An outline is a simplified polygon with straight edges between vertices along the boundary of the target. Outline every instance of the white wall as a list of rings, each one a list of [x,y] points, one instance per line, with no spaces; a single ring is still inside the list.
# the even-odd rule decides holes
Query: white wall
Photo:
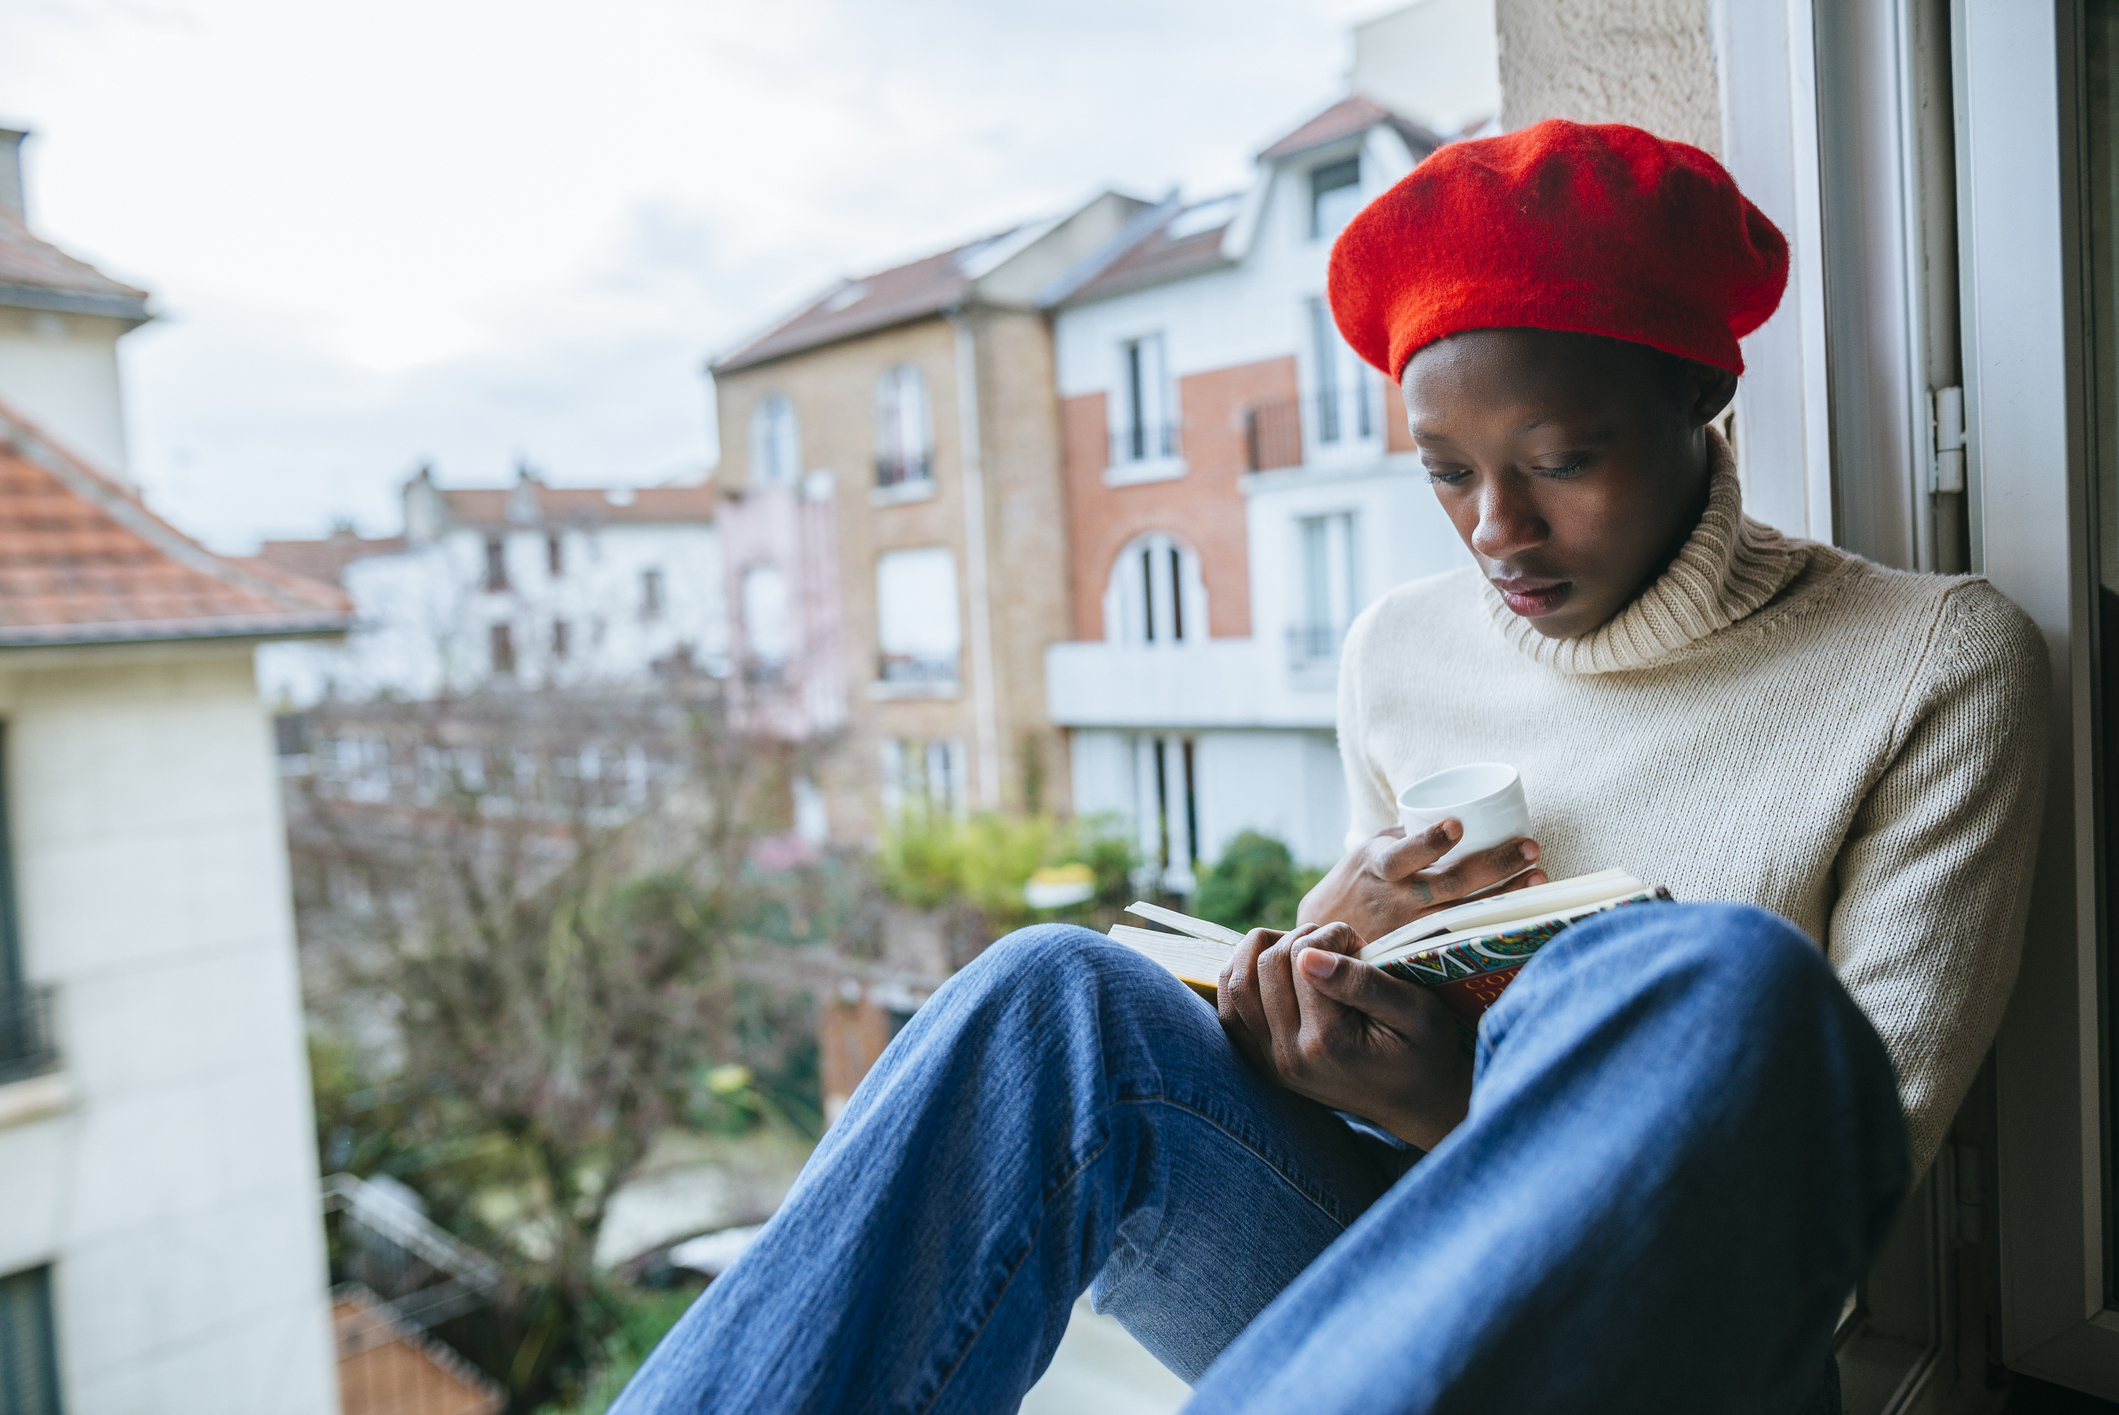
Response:
[[[0,307],[0,401],[6,402],[101,471],[122,479],[128,475],[116,342],[128,324],[113,318]]]
[[[636,679],[683,643],[701,668],[723,663],[728,651],[728,614],[719,535],[711,523],[623,524],[562,531],[562,575],[550,576],[545,530],[524,528],[506,536],[509,591],[485,592],[485,534],[461,528],[424,547],[353,562],[344,575],[361,627],[343,641],[266,644],[259,652],[260,688],[269,703],[295,707],[310,705],[334,685],[340,694],[360,699],[386,688],[418,696],[486,681],[490,670],[490,627],[503,621],[511,626],[519,684]],[[642,617],[642,573],[652,567],[663,572],[663,608],[657,618]],[[570,624],[569,654],[562,664],[550,654],[554,620]]]
[[[0,1272],[51,1263],[64,1400],[69,1415],[322,1415],[337,1410],[310,1095],[298,992],[283,831],[268,728],[257,701],[248,649],[224,646],[161,650],[39,651],[36,660],[0,657],[0,716],[7,723],[10,814],[27,977],[54,984],[62,1074],[73,1099],[58,1113],[0,1128]]]

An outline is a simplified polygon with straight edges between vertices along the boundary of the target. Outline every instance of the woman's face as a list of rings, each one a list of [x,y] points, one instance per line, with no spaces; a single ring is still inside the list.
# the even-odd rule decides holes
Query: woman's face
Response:
[[[1640,345],[1603,337],[1532,329],[1496,329],[1461,333],[1419,350],[1405,368],[1402,385],[1413,436],[1438,498],[1482,571],[1514,611],[1547,636],[1567,639],[1596,629],[1623,609],[1673,559],[1704,509],[1709,480],[1704,425],[1728,403],[1737,379],[1724,370],[1678,361]]]

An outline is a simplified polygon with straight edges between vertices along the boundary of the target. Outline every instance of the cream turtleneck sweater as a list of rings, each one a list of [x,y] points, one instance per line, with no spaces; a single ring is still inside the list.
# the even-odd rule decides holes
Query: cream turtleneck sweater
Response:
[[[1351,844],[1395,823],[1396,790],[1430,772],[1468,761],[1506,760],[1521,770],[1544,867],[1554,879],[1616,866],[1669,888],[1680,901],[1751,901],[1784,916],[1820,944],[1887,1044],[1897,1069],[1917,1173],[1928,1166],[1996,1029],[2016,973],[2043,780],[2047,664],[2042,641],[2026,616],[1983,580],[1897,572],[1828,546],[1789,538],[1743,515],[1734,467],[1718,438],[1708,509],[1674,562],[1640,597],[1604,626],[1577,639],[1547,639],[1514,613],[1472,568],[1399,586],[1361,614],[1346,637],[1339,693],[1340,744],[1352,806]]]

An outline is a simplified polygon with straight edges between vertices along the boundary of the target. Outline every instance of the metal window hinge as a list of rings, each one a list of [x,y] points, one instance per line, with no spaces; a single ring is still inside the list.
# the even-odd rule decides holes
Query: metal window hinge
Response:
[[[1931,417],[1934,456],[1929,490],[1934,493],[1963,493],[1966,489],[1966,432],[1962,386],[1952,386],[1931,391]]]

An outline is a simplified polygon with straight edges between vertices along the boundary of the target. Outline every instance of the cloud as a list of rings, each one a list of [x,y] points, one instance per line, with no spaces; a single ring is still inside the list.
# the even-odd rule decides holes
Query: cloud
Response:
[[[876,269],[1057,208],[1108,184],[1152,194],[1179,180],[1197,192],[1239,185],[1253,150],[1334,96],[1346,59],[1345,25],[1376,7],[1339,0],[1184,0],[1062,3],[612,0],[591,8],[552,0],[383,0],[313,7],[266,0],[18,2],[0,11],[0,91],[39,135],[30,152],[32,220],[52,239],[153,290],[171,317],[126,341],[135,472],[156,507],[215,544],[241,550],[264,534],[316,534],[342,514],[376,531],[395,527],[395,485],[421,459],[454,483],[498,482],[523,455],[565,481],[642,483],[694,470],[711,454],[701,361],[836,276]]]

